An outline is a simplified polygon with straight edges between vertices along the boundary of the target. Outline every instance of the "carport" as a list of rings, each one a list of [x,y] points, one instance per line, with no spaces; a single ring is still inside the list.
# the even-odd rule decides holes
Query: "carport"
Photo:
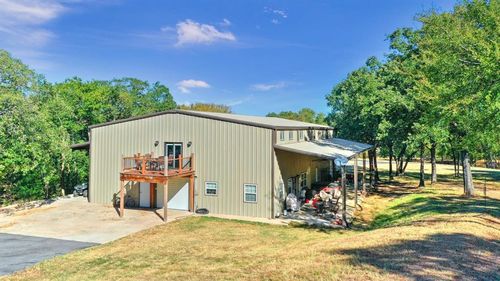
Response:
[[[362,188],[363,192],[366,192],[366,153],[371,149],[375,149],[372,145],[356,142],[338,138],[332,138],[328,139],[322,139],[302,142],[279,144],[275,144],[274,147],[276,149],[309,156],[331,161],[333,169],[338,165],[341,169],[342,178],[341,182],[342,186],[343,206],[343,218],[346,222],[345,213],[346,215],[346,199],[347,195],[346,188],[346,167],[348,160],[354,160],[354,165],[353,178],[355,198],[354,200],[356,205],[358,204],[358,200],[357,196],[358,190],[358,158],[361,155],[363,161],[362,168]]]

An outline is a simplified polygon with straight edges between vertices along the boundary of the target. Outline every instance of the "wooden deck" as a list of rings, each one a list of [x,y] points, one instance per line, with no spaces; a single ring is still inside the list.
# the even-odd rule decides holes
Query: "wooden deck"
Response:
[[[177,158],[160,156],[155,158],[152,154],[142,155],[138,154],[131,157],[122,157],[122,163],[120,175],[120,217],[123,217],[124,211],[124,202],[125,192],[124,184],[126,181],[131,182],[147,182],[153,184],[163,184],[164,188],[164,192],[163,205],[164,211],[163,220],[167,221],[168,187],[168,182],[170,178],[179,177],[189,178],[189,210],[194,212],[194,175],[195,177],[194,153],[188,157],[184,157],[180,154]]]
[[[154,183],[164,183],[168,178],[177,177],[189,177],[194,175],[194,153],[188,157],[184,157],[180,154],[178,158],[167,158],[167,165],[165,165],[165,157],[161,156],[155,158],[150,155],[127,157],[122,157],[122,168],[120,174],[120,180],[125,181],[138,181]]]

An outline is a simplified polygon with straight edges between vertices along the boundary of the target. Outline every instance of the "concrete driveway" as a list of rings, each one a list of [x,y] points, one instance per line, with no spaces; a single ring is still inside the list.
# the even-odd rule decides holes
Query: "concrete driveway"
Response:
[[[29,266],[48,258],[75,250],[111,241],[141,230],[163,223],[161,216],[162,211],[158,211],[147,209],[126,209],[124,217],[120,218],[115,208],[103,205],[88,203],[85,197],[59,199],[52,204],[29,210],[21,211],[9,216],[0,215],[0,275],[11,273]],[[190,213],[183,211],[169,210],[168,222],[190,215]]]

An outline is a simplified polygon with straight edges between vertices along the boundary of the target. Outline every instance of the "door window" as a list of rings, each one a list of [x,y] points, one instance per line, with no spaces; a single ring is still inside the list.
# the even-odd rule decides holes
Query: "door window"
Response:
[[[182,155],[182,143],[165,143],[165,157],[167,158],[168,164],[168,168],[171,169],[175,169],[180,167],[178,166],[183,164],[179,162],[179,156]]]

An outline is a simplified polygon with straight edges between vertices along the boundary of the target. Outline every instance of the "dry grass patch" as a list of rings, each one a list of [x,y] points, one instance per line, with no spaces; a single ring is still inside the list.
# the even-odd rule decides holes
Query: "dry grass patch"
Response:
[[[494,192],[488,197],[462,198],[460,180],[450,180],[422,190],[415,188],[415,178],[402,178],[397,181],[380,185],[378,191],[365,198],[363,211],[354,230],[322,230],[280,226],[204,217],[192,217],[137,233],[116,241],[55,258],[37,265],[27,270],[5,278],[7,280],[437,280],[500,280],[500,240],[499,199]]]

